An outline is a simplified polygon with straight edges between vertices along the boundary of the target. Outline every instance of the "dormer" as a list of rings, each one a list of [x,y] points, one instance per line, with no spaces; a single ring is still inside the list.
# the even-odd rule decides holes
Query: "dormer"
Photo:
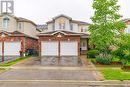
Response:
[[[70,30],[70,22],[72,19],[72,18],[64,15],[60,15],[58,16],[57,16],[53,18],[54,22],[54,26],[55,30]]]

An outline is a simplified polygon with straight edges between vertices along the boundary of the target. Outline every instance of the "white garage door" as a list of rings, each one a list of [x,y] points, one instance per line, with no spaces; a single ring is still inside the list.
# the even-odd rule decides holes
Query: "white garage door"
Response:
[[[19,52],[21,49],[21,43],[19,42],[5,42],[4,45],[4,55],[7,56],[20,56],[20,52]]]
[[[0,41],[0,56],[2,56],[2,43]]]
[[[42,42],[41,45],[41,55],[44,56],[58,56],[58,42]]]
[[[78,42],[76,41],[72,41],[74,42],[61,42],[61,44],[60,48],[61,52],[60,51],[61,56],[78,56]]]

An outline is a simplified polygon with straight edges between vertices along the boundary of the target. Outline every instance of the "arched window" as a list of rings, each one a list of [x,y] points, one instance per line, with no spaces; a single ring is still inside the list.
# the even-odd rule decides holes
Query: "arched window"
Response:
[[[9,22],[9,18],[7,17],[3,19],[3,28],[8,28]]]

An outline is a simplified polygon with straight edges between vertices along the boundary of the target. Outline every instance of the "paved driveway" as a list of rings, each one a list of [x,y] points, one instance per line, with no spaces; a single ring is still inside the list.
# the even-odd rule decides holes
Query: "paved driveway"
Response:
[[[22,63],[16,64],[16,66],[63,66],[66,67],[64,66],[71,67],[77,67],[78,65],[78,67],[82,65],[82,63],[80,59],[81,58],[75,57],[71,57],[73,56],[69,57],[59,57],[61,58],[57,57],[44,57],[34,58],[28,61],[26,61]]]
[[[3,80],[60,80],[58,81],[63,80],[67,80],[84,81],[94,81],[96,80],[95,71],[87,70],[86,69],[87,67],[91,68],[90,65],[86,66],[85,69],[80,64],[78,60],[74,57],[63,58],[57,63],[56,61],[54,62],[55,59],[56,60],[58,61],[57,58],[53,59],[52,57],[48,58],[35,58],[29,59],[23,62],[19,63],[14,66],[15,68],[12,69],[5,72],[1,74],[0,73],[0,78],[1,82]],[[54,67],[53,69],[51,68]],[[56,65],[58,64],[58,66]],[[47,64],[47,68],[46,66]]]

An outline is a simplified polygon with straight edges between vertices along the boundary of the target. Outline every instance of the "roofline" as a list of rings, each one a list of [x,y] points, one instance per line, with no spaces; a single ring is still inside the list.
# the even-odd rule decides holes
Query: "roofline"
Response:
[[[27,20],[25,21],[24,19],[23,21],[19,20],[20,17],[17,17],[13,15],[9,14],[1,14],[0,16],[2,17],[6,15],[14,18],[19,22],[24,22],[28,22],[36,26],[38,25],[36,24],[32,21],[30,20],[25,18],[23,18]],[[21,17],[21,18],[22,18],[23,17]]]

